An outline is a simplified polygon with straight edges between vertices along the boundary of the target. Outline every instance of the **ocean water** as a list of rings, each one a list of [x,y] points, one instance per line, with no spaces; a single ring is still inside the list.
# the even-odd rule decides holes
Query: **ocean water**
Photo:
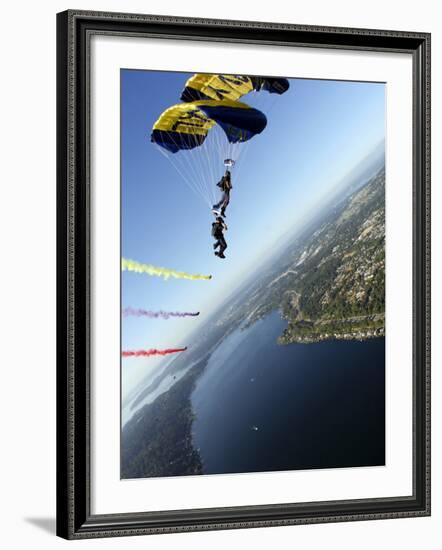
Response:
[[[334,341],[306,344],[277,345],[277,338],[286,326],[278,312],[274,313],[245,330],[238,329],[227,337],[213,353],[192,394],[192,403],[196,417],[193,424],[193,444],[199,451],[203,464],[203,472],[208,474],[385,465],[385,344],[383,338],[361,341]]]

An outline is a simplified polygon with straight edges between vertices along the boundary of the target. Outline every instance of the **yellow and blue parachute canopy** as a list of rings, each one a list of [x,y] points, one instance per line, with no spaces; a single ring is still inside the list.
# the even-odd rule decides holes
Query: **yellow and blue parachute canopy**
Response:
[[[239,100],[242,96],[252,91],[266,91],[270,93],[283,94],[289,89],[289,80],[282,78],[256,76],[213,74],[207,74],[197,73],[188,80],[181,95],[181,100],[187,102],[211,99],[219,101],[226,99],[235,101]]]
[[[159,145],[171,153],[175,153],[181,150],[192,149],[201,145],[207,137],[208,133],[215,123],[223,129],[228,141],[232,143],[244,142],[263,131],[267,123],[266,116],[260,111],[242,102],[227,100],[218,101],[212,100],[201,100],[174,105],[163,112],[152,128],[151,141]]]

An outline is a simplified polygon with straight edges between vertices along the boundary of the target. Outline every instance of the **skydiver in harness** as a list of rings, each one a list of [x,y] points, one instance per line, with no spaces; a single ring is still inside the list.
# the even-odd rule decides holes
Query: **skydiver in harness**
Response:
[[[213,246],[215,255],[221,258],[225,258],[224,252],[227,247],[227,244],[224,237],[224,231],[228,229],[226,224],[221,216],[217,216],[215,222],[212,223],[212,235],[216,240]],[[219,246],[219,250],[215,250],[218,248]]]
[[[226,217],[225,211],[228,204],[230,200],[230,192],[232,188],[231,178],[231,174],[229,168],[227,168],[225,173],[222,177],[220,181],[216,185],[220,188],[222,192],[222,196],[220,201],[213,205],[213,210],[217,213],[217,209],[221,207],[220,213],[222,217]]]

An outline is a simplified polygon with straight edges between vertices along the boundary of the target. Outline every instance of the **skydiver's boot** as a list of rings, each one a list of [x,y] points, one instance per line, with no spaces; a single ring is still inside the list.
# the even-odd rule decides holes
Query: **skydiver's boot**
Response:
[[[223,254],[225,253],[216,253],[218,257],[225,259],[227,257]]]
[[[224,218],[226,217],[225,210],[224,208],[223,208],[220,213],[223,218]]]

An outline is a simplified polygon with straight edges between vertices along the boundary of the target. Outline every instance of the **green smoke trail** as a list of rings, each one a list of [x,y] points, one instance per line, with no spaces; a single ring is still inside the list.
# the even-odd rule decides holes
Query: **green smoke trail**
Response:
[[[195,275],[162,267],[158,267],[148,264],[144,264],[128,259],[122,258],[122,271],[127,271],[162,277],[166,280],[170,278],[193,280],[209,280],[213,277],[210,275]]]

